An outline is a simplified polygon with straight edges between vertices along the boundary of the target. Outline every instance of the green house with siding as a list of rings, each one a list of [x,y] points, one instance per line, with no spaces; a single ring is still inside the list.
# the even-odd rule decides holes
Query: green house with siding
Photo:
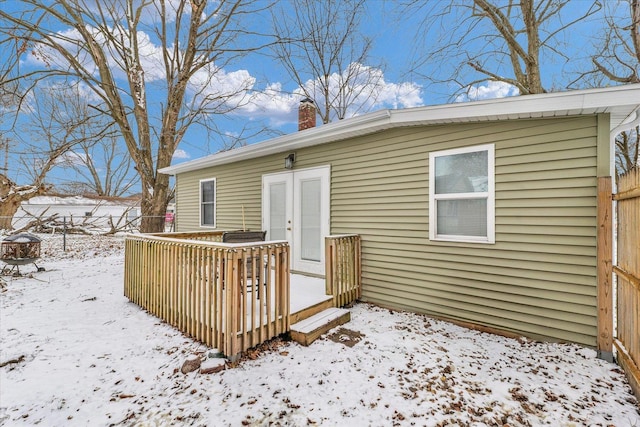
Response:
[[[182,163],[160,171],[176,178],[176,230],[180,232],[203,230],[266,230],[268,240],[287,240],[291,246],[291,271],[316,276],[324,275],[324,236],[342,234],[359,234],[362,240],[362,300],[387,307],[418,312],[472,326],[554,341],[568,341],[595,347],[598,333],[598,180],[613,175],[613,140],[618,133],[639,123],[640,85],[623,86],[375,112],[316,127],[314,105],[308,100],[301,102],[299,114],[300,132]]]

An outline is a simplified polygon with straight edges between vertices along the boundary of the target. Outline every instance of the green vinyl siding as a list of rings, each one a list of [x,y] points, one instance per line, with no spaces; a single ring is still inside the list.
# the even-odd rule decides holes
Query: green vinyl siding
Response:
[[[608,161],[601,146],[610,143],[599,128],[609,121],[603,116],[574,117],[406,127],[297,150],[295,169],[331,165],[331,234],[356,233],[363,237],[363,301],[491,327],[539,338],[576,342],[594,347],[596,332],[596,169]],[[429,152],[495,143],[496,244],[436,242],[429,240]],[[261,176],[265,174],[284,171],[285,153],[179,174],[177,178],[177,230],[198,230],[198,183],[200,179],[217,178],[217,225],[220,230],[242,228],[242,205],[247,229],[261,229]]]
[[[194,200],[197,205],[198,194],[194,184],[205,176],[211,178],[215,177],[217,184],[217,196],[216,218],[217,229],[224,230],[243,229],[243,210],[245,228],[252,230],[261,230],[261,184],[262,174],[278,170],[284,162],[284,156],[277,156],[257,162],[255,160],[227,165],[216,168],[211,168],[180,174],[176,178],[176,193],[177,197],[176,210],[176,230],[181,231],[199,230],[198,213],[194,208]]]

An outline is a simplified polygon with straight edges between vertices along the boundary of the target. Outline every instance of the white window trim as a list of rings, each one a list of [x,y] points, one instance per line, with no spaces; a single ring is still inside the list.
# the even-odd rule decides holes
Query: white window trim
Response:
[[[199,202],[198,206],[199,212],[199,221],[200,227],[205,228],[216,228],[217,218],[217,185],[216,178],[211,178],[207,179],[201,179],[199,182],[199,188],[198,186],[199,194]],[[203,202],[202,197],[202,186],[204,182],[211,182],[212,180],[214,183],[214,198],[213,202],[214,206],[214,212],[213,225],[209,224],[203,224],[202,211]]]
[[[473,146],[433,152],[429,154],[429,236],[430,240],[438,241],[495,244],[495,144],[485,144]],[[444,156],[474,152],[480,151],[488,151],[488,191],[480,193],[462,193],[435,195],[435,158]],[[458,199],[471,199],[474,198],[487,198],[487,237],[481,237],[475,236],[441,235],[437,235],[437,200]]]

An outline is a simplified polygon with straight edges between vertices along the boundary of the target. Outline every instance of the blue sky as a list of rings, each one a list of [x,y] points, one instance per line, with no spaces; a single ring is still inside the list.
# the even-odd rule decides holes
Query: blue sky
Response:
[[[369,72],[381,74],[383,84],[379,86],[380,95],[377,103],[369,107],[371,111],[386,108],[403,108],[452,102],[461,86],[448,83],[434,84],[425,79],[425,75],[440,77],[446,75],[455,64],[443,62],[427,64],[419,69],[419,74],[409,72],[416,52],[429,48],[430,42],[446,32],[462,31],[456,17],[447,18],[441,22],[441,26],[426,28],[420,26],[423,18],[419,13],[403,13],[395,1],[371,0],[367,4],[367,15],[363,21],[362,32],[373,38],[371,62],[359,66],[370,67],[374,64],[383,64],[382,68],[368,68]],[[298,89],[275,60],[264,55],[251,55],[236,63],[224,67],[220,85],[231,85],[251,82],[246,94],[252,101],[231,114],[219,117],[217,122],[219,131],[231,135],[240,134],[242,128],[248,125],[257,128],[264,126],[275,132],[288,133],[296,131],[298,102],[301,98]],[[585,62],[591,37],[602,27],[602,15],[598,14],[563,34],[559,41],[570,60],[566,61],[556,56],[543,57],[543,84],[548,88],[556,90],[568,82],[580,63]],[[174,163],[196,158],[219,150],[222,146],[221,140],[211,139],[195,129],[186,135],[174,157]],[[518,92],[505,84],[488,83],[473,88],[469,91],[471,98],[480,99],[514,95]],[[162,73],[153,57],[157,52],[157,45],[149,37],[149,59],[143,62],[147,79],[152,81],[155,74],[161,80]],[[565,21],[585,10],[590,4],[585,0],[572,0],[562,17]],[[61,183],[75,178],[69,170],[59,168],[50,175],[50,182]],[[42,66],[42,61],[27,52],[23,57],[23,70]],[[25,179],[26,173],[17,162],[11,162],[9,175],[18,181]],[[149,103],[158,105],[163,101],[161,93],[154,93],[154,84],[148,84]],[[435,0],[425,5],[421,12],[443,5]],[[260,16],[250,23],[258,29],[266,24]],[[1,1],[2,9],[15,7],[13,2]],[[268,138],[265,134],[246,141],[251,143]],[[2,130],[6,130],[7,122],[6,118],[0,124]],[[499,71],[500,64],[492,64]],[[21,120],[30,120],[25,114]],[[467,47],[474,49],[473,42]],[[479,46],[483,41],[475,41]],[[67,29],[57,28],[61,32]]]

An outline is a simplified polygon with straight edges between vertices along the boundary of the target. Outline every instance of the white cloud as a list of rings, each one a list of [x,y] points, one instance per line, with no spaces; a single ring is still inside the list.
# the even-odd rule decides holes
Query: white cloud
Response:
[[[165,79],[165,68],[163,64],[162,46],[153,42],[148,34],[142,31],[136,32],[140,64],[144,72],[146,81],[150,82]],[[96,74],[98,70],[92,58],[87,52],[81,34],[75,29],[69,29],[55,33],[54,38],[77,59],[89,74]],[[67,69],[69,65],[68,61],[56,51],[49,47],[38,43],[27,55],[26,60],[27,64],[63,69]],[[107,42],[103,33],[107,31],[117,39],[130,44],[129,35],[120,25],[103,29],[92,27],[87,27],[99,45],[106,46]],[[105,48],[108,64],[115,77],[121,79],[127,78],[122,66],[122,58],[110,56],[110,52],[116,50]]]
[[[248,99],[248,93],[256,82],[247,70],[227,71],[212,64],[195,73],[189,82],[189,94],[193,97],[190,101],[195,105],[207,109],[229,111],[247,103]],[[162,45],[154,42],[150,34],[139,30],[136,34],[139,55],[138,60],[144,72],[144,79],[147,84],[166,80]],[[92,59],[81,46],[84,46],[80,33],[74,28],[56,33],[55,37],[74,57],[78,59],[87,72],[95,75],[98,71]],[[67,69],[69,65],[68,61],[54,50],[43,45],[38,45],[27,54],[26,62],[40,67]],[[129,34],[119,25],[105,29],[89,28],[97,42],[103,46],[107,44],[103,31],[107,31],[117,40],[121,40],[125,45],[130,44]],[[120,49],[105,49],[108,65],[115,78],[119,80],[127,80],[126,70],[123,69],[123,59],[118,55],[109,57],[109,53]],[[168,50],[172,51],[174,46],[167,46]],[[134,59],[130,58],[127,62],[131,63]]]
[[[267,119],[272,127],[297,122],[297,109],[299,101],[304,97],[302,87],[286,93],[279,82],[270,84],[263,91],[255,88],[256,80],[247,69],[230,71],[211,64],[196,72],[189,81],[187,102],[191,108],[218,113],[229,113],[251,119]],[[422,88],[414,83],[405,82],[395,83],[385,81],[383,70],[353,62],[343,74],[333,73],[330,77],[330,97],[343,97],[341,103],[348,105],[345,117],[351,117],[374,110],[386,108],[396,109],[423,105]],[[146,83],[163,82],[166,78],[161,45],[154,42],[152,34],[139,31],[136,35],[139,51],[139,59]],[[70,29],[57,33],[60,42],[79,59],[89,73],[96,74],[97,69],[91,58],[79,47],[84,45],[77,30]],[[29,53],[27,61],[40,66],[64,69],[69,68],[66,60],[54,51],[39,44]],[[121,81],[127,78],[122,67],[122,58],[108,56],[107,60],[114,76]],[[115,38],[127,43],[127,36],[120,25],[107,29]],[[108,42],[98,28],[89,28],[94,34],[97,41],[103,46]],[[304,84],[307,91],[312,94],[319,87],[318,80],[310,80]],[[319,108],[323,108],[322,96],[314,96]],[[343,82],[347,82],[347,89],[341,91],[345,86]],[[147,89],[154,90],[150,84]]]
[[[246,70],[239,70],[228,72],[210,63],[209,66],[201,69],[190,79],[188,87],[192,98],[192,103],[202,109],[215,111],[218,113],[225,111],[231,111],[246,105],[249,101],[249,92],[254,86],[256,79]]]
[[[63,31],[58,31],[56,34],[52,34],[52,38],[55,38],[57,43],[70,52],[74,58],[79,61],[81,65],[91,73],[95,72],[96,68],[92,60],[88,59],[86,53],[80,56],[80,49],[82,37],[76,29],[71,28]],[[68,61],[55,50],[43,44],[35,44],[34,48],[28,51],[25,62],[30,65],[43,66],[49,68],[54,68],[67,69],[69,65]],[[102,37],[101,41],[105,40]]]
[[[297,121],[297,111],[298,103],[302,98],[300,94],[292,94],[284,92],[280,82],[268,85],[264,91],[254,91],[249,100],[240,110],[240,114],[248,116],[253,119],[262,119],[266,118],[272,126],[280,126],[284,124]]]
[[[87,159],[85,154],[73,151],[68,151],[56,160],[56,164],[60,165],[64,167],[82,166],[86,164]]]
[[[466,94],[462,94],[457,97],[456,98],[455,102],[461,102],[481,100],[490,99],[501,98],[519,95],[519,90],[514,86],[504,82],[494,81],[490,81],[483,85],[466,87]]]
[[[165,69],[162,56],[162,47],[153,43],[148,34],[141,31],[137,32],[137,38],[139,53],[139,60],[145,74],[145,80],[149,82],[159,80],[164,80],[166,77]]]
[[[399,84],[393,83],[385,83],[379,101],[385,105],[389,105],[393,108],[408,108],[420,106],[424,103],[422,96],[421,87],[413,83],[404,82]]]
[[[20,112],[26,114],[32,114],[38,109],[37,105],[39,98],[45,96],[50,99],[66,99],[71,100],[71,105],[75,105],[80,106],[84,104],[88,105],[102,102],[101,98],[85,83],[81,81],[76,83],[58,82],[45,82],[34,91],[29,92],[20,106]],[[61,113],[67,110],[63,104],[58,110]]]
[[[176,150],[173,155],[173,159],[187,159],[191,158],[190,154],[185,151],[186,150],[180,149],[176,149]]]
[[[353,117],[362,113],[385,108],[393,109],[415,107],[423,104],[420,85],[406,82],[398,84],[385,81],[383,71],[380,69],[353,62],[342,74],[334,73],[329,77],[330,97],[338,99],[342,98],[348,106],[346,113],[346,118]],[[321,87],[317,80],[309,80],[305,85],[308,92],[319,94],[313,97],[320,103],[319,108],[323,108],[322,99],[318,92]],[[340,92],[340,88],[345,87],[345,82],[347,89]]]
[[[378,109],[387,108],[393,109],[415,107],[423,104],[421,87],[413,83],[390,83],[385,81],[382,70],[360,64],[354,63],[341,75],[334,72],[330,77],[330,88],[332,97],[338,96],[340,87],[348,80],[348,88],[344,96],[349,107],[346,114],[346,118]],[[272,83],[263,92],[254,91],[251,95],[250,101],[239,110],[241,114],[246,115],[253,119],[260,119],[267,118],[272,126],[279,126],[284,124],[297,122],[297,110],[299,102],[305,95],[302,89],[298,88],[291,93],[284,92],[281,83]],[[318,80],[310,80],[305,83],[305,91],[314,95],[316,102],[323,102],[320,93],[320,84]],[[323,109],[323,104],[317,106]]]

